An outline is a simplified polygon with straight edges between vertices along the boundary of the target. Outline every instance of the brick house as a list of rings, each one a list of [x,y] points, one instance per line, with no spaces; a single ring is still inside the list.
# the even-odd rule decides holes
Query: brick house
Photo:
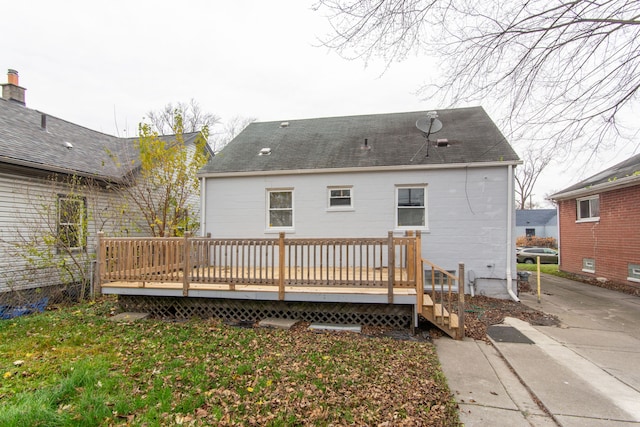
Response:
[[[591,278],[604,279],[614,282],[640,286],[640,155],[636,155],[583,181],[552,195],[550,199],[556,201],[558,205],[560,252],[559,270]]]

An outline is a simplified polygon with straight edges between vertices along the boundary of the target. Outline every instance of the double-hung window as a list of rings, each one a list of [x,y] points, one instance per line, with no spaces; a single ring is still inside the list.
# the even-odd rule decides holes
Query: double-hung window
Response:
[[[349,186],[341,186],[339,187],[328,187],[328,210],[347,210],[353,208],[353,188]]]
[[[589,196],[591,197],[577,199],[577,221],[598,221],[600,216],[599,201],[599,196],[597,195],[595,196]]]
[[[293,189],[274,189],[272,190],[267,190],[268,217],[267,218],[269,229],[276,229],[293,228],[293,222],[294,218],[293,211]]]
[[[415,186],[398,186],[396,189],[396,227],[400,229],[423,228],[427,226],[426,199],[426,185],[417,185]]]
[[[59,195],[57,210],[58,214],[57,223],[57,231],[58,235],[57,242],[59,247],[68,250],[83,250],[86,246],[86,237],[85,233],[86,223],[86,202],[84,198],[64,195]]]

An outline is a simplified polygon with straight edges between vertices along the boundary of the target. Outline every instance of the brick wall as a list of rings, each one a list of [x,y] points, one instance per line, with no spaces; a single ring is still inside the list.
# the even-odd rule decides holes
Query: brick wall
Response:
[[[592,277],[602,277],[615,282],[640,285],[632,282],[627,281],[629,263],[640,264],[640,184],[636,186],[600,193],[600,221],[576,223],[576,199],[561,201],[559,205],[560,240],[561,261],[560,270]],[[595,258],[595,274],[582,272],[583,258]]]

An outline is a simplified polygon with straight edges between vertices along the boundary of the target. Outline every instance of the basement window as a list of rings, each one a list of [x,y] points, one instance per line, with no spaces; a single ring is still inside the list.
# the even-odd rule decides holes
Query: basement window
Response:
[[[595,259],[589,258],[583,258],[583,262],[582,269],[583,272],[591,273],[595,273]]]
[[[640,283],[640,264],[630,264],[632,263],[628,264],[628,275],[627,280]]]
[[[426,290],[431,290],[433,286],[433,283],[435,283],[436,290],[440,290],[442,286],[443,290],[448,292],[448,284],[449,278],[446,274],[439,270],[429,269],[424,269],[424,286]],[[456,270],[446,270],[451,276],[456,277]],[[453,281],[452,286],[455,285],[457,289],[457,285]],[[431,281],[434,279],[434,282]]]

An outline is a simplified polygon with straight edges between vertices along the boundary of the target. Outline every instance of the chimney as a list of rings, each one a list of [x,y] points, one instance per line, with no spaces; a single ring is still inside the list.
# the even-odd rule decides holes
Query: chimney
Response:
[[[17,71],[9,68],[7,76],[8,83],[1,84],[2,88],[2,98],[6,100],[18,103],[25,106],[25,93],[26,89],[20,86],[19,85],[19,76]]]

